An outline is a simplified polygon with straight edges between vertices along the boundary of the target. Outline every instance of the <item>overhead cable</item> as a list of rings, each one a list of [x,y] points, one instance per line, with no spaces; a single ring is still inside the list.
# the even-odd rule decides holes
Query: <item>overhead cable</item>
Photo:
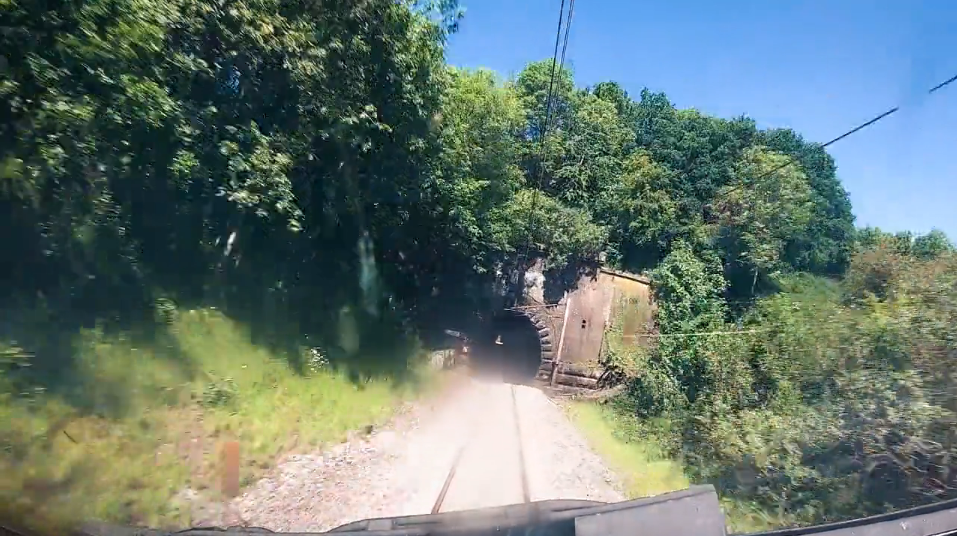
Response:
[[[570,0],[568,17],[566,22],[565,15],[565,0],[561,0],[559,17],[550,73],[549,85],[545,103],[545,116],[539,128],[540,144],[538,167],[538,185],[534,192],[528,213],[529,227],[523,253],[519,258],[517,266],[518,271],[524,269],[524,264],[527,260],[534,231],[534,215],[544,178],[544,164],[547,153],[547,147],[546,143],[548,126],[550,122],[556,75],[561,73],[567,48],[571,20],[574,8],[574,0]],[[562,31],[564,25],[564,41],[561,51],[561,63],[559,67],[559,45],[562,41]]]
[[[888,110],[842,134],[825,143],[818,145],[823,149],[866,128],[899,111],[900,106],[896,106]],[[792,157],[788,161],[778,166],[767,172],[763,173],[751,181],[751,183],[758,182],[795,163],[796,159]],[[955,75],[928,90],[927,95],[932,94],[957,80],[957,75]],[[749,185],[747,184],[741,184],[724,191],[717,196],[716,199],[726,196]]]

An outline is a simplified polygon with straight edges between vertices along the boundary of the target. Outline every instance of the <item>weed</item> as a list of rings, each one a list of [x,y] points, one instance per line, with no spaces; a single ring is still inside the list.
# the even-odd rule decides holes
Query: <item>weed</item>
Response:
[[[225,378],[221,379],[215,379],[206,384],[202,397],[202,405],[207,408],[215,408],[228,407],[236,399],[238,392],[235,382],[230,378]]]
[[[84,330],[74,337],[75,363],[70,388],[22,393],[0,373],[0,480],[0,503],[7,504],[0,513],[37,524],[72,522],[82,518],[170,528],[190,525],[189,512],[172,499],[185,488],[217,490],[217,445],[226,439],[239,441],[242,454],[241,481],[249,484],[275,463],[280,453],[343,440],[348,432],[389,418],[398,399],[413,395],[412,383],[400,389],[385,378],[356,383],[325,365],[321,353],[314,354],[315,365],[306,376],[293,371],[285,357],[251,343],[248,331],[215,310],[187,310],[168,316],[171,340],[159,339],[151,344],[140,344],[124,334],[108,335],[97,329]],[[27,359],[12,344],[2,348],[6,361]]]
[[[629,433],[634,427],[623,426],[628,417],[618,414],[608,407],[585,403],[576,403],[569,408],[569,415],[582,430],[592,446],[613,468],[622,480],[627,495],[631,498],[645,497],[682,489],[688,487],[688,479],[684,476],[681,464],[669,459],[662,454],[659,447],[651,441],[639,439],[637,434]]]
[[[613,405],[601,405],[578,402],[568,407],[567,411],[571,419],[583,432],[592,447],[619,477],[629,499],[651,496],[687,488],[691,484],[682,462],[668,457],[666,444],[670,437],[659,437],[666,427],[666,423],[644,421],[626,413]],[[792,524],[794,520],[782,514],[775,516],[756,505],[729,497],[721,497],[721,503],[730,533],[744,533],[761,531]]]

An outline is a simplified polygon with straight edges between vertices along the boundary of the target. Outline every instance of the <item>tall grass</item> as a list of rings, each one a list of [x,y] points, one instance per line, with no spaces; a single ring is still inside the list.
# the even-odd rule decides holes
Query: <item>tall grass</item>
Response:
[[[682,461],[670,457],[664,443],[670,435],[665,429],[669,424],[665,419],[652,422],[639,419],[612,404],[601,404],[578,402],[567,406],[567,413],[580,430],[584,433],[590,445],[619,478],[629,499],[648,497],[687,488],[691,483],[686,474],[686,469]],[[792,520],[783,515],[774,516],[765,509],[747,502],[725,497],[720,499],[729,532],[738,534],[762,531],[791,524]]]
[[[31,523],[71,523],[82,518],[157,526],[182,527],[190,524],[188,508],[173,499],[186,487],[218,494],[218,447],[225,439],[238,441],[241,453],[241,482],[247,484],[275,463],[282,453],[343,440],[349,431],[387,420],[399,400],[414,395],[414,388],[384,379],[356,381],[318,361],[304,375],[293,371],[287,358],[251,343],[247,331],[215,310],[204,309],[182,312],[171,320],[163,338],[146,343],[126,334],[107,335],[97,329],[82,330],[76,335],[69,381],[57,389],[24,388],[11,377],[0,376],[0,505],[0,515]]]
[[[662,453],[662,449],[651,440],[639,434],[637,424],[627,416],[615,411],[609,406],[579,402],[568,406],[568,414],[584,434],[592,447],[611,467],[620,479],[628,498],[647,497],[687,488],[689,483],[683,472],[681,464],[669,459]]]

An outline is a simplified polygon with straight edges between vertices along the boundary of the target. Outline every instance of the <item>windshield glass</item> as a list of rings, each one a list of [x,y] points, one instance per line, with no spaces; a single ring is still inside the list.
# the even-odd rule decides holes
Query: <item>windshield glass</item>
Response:
[[[0,526],[51,533],[88,522],[178,530],[198,526],[255,526],[277,531],[322,531],[369,518],[445,513],[557,499],[608,503],[713,485],[730,532],[741,533],[854,519],[957,498],[957,383],[950,367],[957,352],[957,264],[952,151],[957,113],[955,7],[946,2],[789,2],[680,2],[650,6],[618,1],[294,0],[0,0],[0,474]]]

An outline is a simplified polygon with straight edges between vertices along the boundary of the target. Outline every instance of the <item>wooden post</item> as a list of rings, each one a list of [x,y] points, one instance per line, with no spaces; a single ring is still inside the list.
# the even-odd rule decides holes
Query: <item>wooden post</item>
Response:
[[[565,310],[558,348],[552,363],[552,368],[550,380],[550,386],[555,386],[558,371],[559,363],[561,359],[565,333],[567,326],[572,303],[572,297],[566,294],[567,300],[566,298]]]
[[[221,468],[222,472],[221,477],[222,494],[230,499],[239,495],[240,450],[238,441],[232,440],[228,440],[223,443],[221,447]]]

